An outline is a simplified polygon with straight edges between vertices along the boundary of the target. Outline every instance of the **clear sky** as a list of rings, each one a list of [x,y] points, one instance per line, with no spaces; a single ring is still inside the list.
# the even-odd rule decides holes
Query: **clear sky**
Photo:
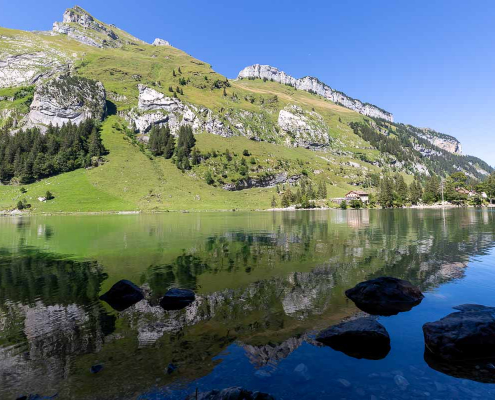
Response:
[[[311,75],[351,96],[377,105],[393,113],[396,121],[434,129],[455,136],[462,142],[465,153],[477,155],[495,167],[495,1],[421,0],[412,1],[392,0],[340,1],[320,0],[292,2],[288,1],[233,1],[145,0],[137,1],[119,0],[77,0],[78,4],[100,20],[113,24],[150,43],[156,36],[168,40],[176,47],[212,65],[216,71],[233,79],[244,66],[256,63],[273,65],[296,77]],[[75,5],[72,1],[0,0],[0,26],[28,30],[50,30],[52,22],[61,20],[64,9]]]

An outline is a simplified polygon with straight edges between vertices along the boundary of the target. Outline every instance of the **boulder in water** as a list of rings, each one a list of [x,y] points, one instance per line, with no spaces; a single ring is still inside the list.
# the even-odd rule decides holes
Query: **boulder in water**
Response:
[[[382,315],[386,316],[393,315],[410,310],[421,302],[424,297],[419,288],[407,281],[391,277],[382,277],[362,282],[345,292],[346,296],[354,302],[361,310],[373,315]]]
[[[160,306],[167,311],[172,310],[179,310],[184,308],[188,306],[195,301],[195,294],[192,290],[186,289],[179,289],[175,288],[169,290],[160,301]]]
[[[340,351],[349,356],[360,359],[366,359],[377,360],[386,357],[390,350],[390,337],[384,326],[373,318],[363,317],[335,325],[319,333],[316,340],[331,347],[335,350]]]
[[[495,358],[495,308],[471,304],[454,307],[460,311],[452,313],[437,321],[424,324],[423,329],[426,347],[435,357],[446,360],[455,360],[462,361],[482,359]]]
[[[121,280],[112,286],[109,291],[102,295],[100,299],[106,302],[113,308],[118,311],[122,311],[130,307],[145,298],[142,291],[138,286],[131,282],[127,280]]]

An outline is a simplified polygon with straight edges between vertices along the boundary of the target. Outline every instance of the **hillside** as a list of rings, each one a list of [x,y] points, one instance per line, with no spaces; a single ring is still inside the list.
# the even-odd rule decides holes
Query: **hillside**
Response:
[[[214,71],[209,64],[196,59],[161,39],[148,44],[117,28],[96,19],[78,6],[66,11],[62,22],[57,22],[50,32],[29,32],[0,28],[0,126],[5,136],[18,135],[21,130],[39,129],[43,134],[53,126],[79,123],[90,118],[102,119],[101,138],[106,154],[90,160],[91,153],[84,154],[84,160],[66,168],[58,168],[63,173],[23,173],[30,168],[29,153],[35,158],[34,150],[25,145],[19,155],[8,153],[8,145],[0,155],[0,165],[12,163],[12,170],[0,171],[0,209],[12,209],[22,199],[31,204],[33,212],[120,211],[145,210],[218,210],[270,208],[273,196],[278,203],[281,197],[276,188],[303,185],[325,185],[328,197],[340,197],[357,186],[373,192],[375,179],[386,173],[401,173],[408,184],[416,176],[443,175],[461,170],[474,180],[483,178],[493,170],[480,159],[460,155],[460,145],[454,137],[394,122],[392,114],[368,103],[351,98],[311,77],[278,79],[280,72],[272,67],[268,76],[243,70],[242,79],[230,80]],[[171,160],[155,154],[148,143],[155,127],[167,126],[175,137],[184,126],[192,126],[196,141],[189,168],[178,169],[175,163],[177,150]],[[49,189],[55,199],[45,202],[37,201]]]

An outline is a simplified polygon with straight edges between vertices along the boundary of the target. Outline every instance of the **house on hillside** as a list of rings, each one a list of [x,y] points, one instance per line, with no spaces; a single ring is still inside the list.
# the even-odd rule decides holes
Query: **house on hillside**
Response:
[[[368,203],[369,201],[369,194],[363,191],[359,190],[354,190],[356,191],[351,191],[346,194],[344,199],[348,202],[349,202],[353,200],[359,200],[364,203]]]

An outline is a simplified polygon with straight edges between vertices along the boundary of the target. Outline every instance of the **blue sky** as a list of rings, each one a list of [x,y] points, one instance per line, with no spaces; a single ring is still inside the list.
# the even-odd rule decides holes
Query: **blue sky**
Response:
[[[78,4],[103,21],[114,24],[140,38],[149,42],[160,36],[195,57],[210,63],[216,71],[233,79],[244,66],[256,63],[273,65],[296,77],[311,75],[351,96],[377,105],[393,113],[396,121],[429,127],[455,136],[462,142],[465,153],[477,155],[495,167],[495,0],[470,2],[453,0],[435,1],[331,1],[292,2],[288,1],[151,1],[77,0]],[[21,7],[18,2],[0,0],[0,26],[29,30],[50,30],[52,22],[61,19],[64,10],[75,3],[61,0],[42,1],[24,0]]]

